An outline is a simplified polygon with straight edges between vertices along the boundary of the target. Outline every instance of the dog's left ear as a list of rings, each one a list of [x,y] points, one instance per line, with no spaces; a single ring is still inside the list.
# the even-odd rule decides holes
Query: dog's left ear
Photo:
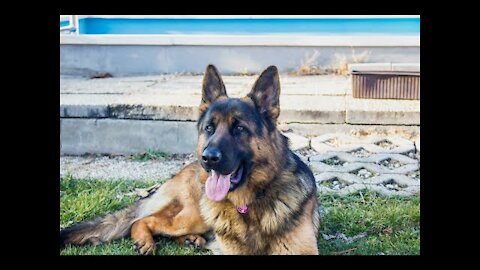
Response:
[[[279,103],[280,89],[279,75],[276,66],[270,66],[261,74],[255,83],[251,91],[247,96],[251,98],[254,102],[257,108],[261,114],[270,118],[275,125],[278,117],[279,117],[280,111]]]

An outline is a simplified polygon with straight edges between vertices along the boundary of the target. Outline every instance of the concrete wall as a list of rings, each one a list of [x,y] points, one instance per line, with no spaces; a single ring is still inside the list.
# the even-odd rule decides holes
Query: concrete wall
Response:
[[[60,132],[61,154],[74,155],[80,155],[86,153],[98,153],[107,154],[111,153],[122,154],[129,154],[142,152],[150,149],[157,150],[169,153],[194,153],[197,140],[196,122],[159,121],[145,120],[92,119],[60,119]]]
[[[61,74],[82,75],[89,75],[95,72],[109,72],[115,75],[137,75],[182,72],[202,73],[208,63],[212,63],[222,70],[223,74],[249,72],[259,72],[270,65],[277,65],[281,73],[296,69],[304,63],[318,51],[318,56],[313,63],[319,66],[326,66],[338,62],[338,56],[344,55],[349,63],[352,63],[352,47],[342,47],[280,46],[276,47],[258,46],[193,46],[147,45],[107,45],[61,44],[60,49],[60,66]],[[367,62],[387,62],[420,63],[420,46],[412,47],[354,47],[356,56],[366,51],[370,52]]]
[[[149,149],[162,151],[168,153],[194,153],[197,141],[196,122],[141,120],[103,119],[73,118],[60,118],[60,135],[61,155],[81,155],[87,153],[110,154],[131,154],[144,152]],[[296,134],[310,137],[323,135],[329,133],[360,134],[393,134],[409,138],[417,138],[417,147],[419,147],[420,126],[370,125],[326,124],[306,124],[292,123],[278,126],[282,130],[294,129]]]

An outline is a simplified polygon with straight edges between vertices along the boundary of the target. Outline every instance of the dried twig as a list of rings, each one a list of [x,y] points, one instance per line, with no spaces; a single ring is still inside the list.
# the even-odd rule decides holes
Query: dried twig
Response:
[[[159,183],[147,188],[137,188],[133,191],[125,194],[125,195],[130,196],[138,196],[144,198],[148,197],[150,195],[156,191],[161,185],[160,183]]]
[[[343,251],[333,252],[329,254],[331,255],[340,255],[348,253],[357,249],[355,246],[354,248],[351,248]]]
[[[90,79],[109,78],[113,77],[114,76],[110,73],[106,72],[102,72],[100,73],[96,73],[91,76],[90,75]]]

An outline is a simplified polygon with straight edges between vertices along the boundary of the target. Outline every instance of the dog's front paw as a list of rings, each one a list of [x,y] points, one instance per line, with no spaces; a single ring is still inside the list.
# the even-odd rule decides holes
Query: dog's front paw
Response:
[[[177,238],[177,243],[187,246],[199,249],[203,249],[205,247],[206,243],[206,241],[202,236],[198,235],[188,235],[184,236]]]
[[[155,242],[151,241],[147,241],[141,240],[140,241],[136,241],[134,244],[135,246],[135,250],[141,255],[153,255],[156,249],[156,246]]]

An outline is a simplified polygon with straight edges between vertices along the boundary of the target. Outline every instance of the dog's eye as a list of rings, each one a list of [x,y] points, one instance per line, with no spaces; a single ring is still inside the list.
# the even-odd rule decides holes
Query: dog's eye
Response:
[[[247,130],[244,126],[238,125],[235,127],[234,134],[238,135],[245,134],[245,133]]]
[[[205,130],[206,132],[211,134],[212,132],[213,134],[214,128],[212,125],[207,125],[205,128]]]

